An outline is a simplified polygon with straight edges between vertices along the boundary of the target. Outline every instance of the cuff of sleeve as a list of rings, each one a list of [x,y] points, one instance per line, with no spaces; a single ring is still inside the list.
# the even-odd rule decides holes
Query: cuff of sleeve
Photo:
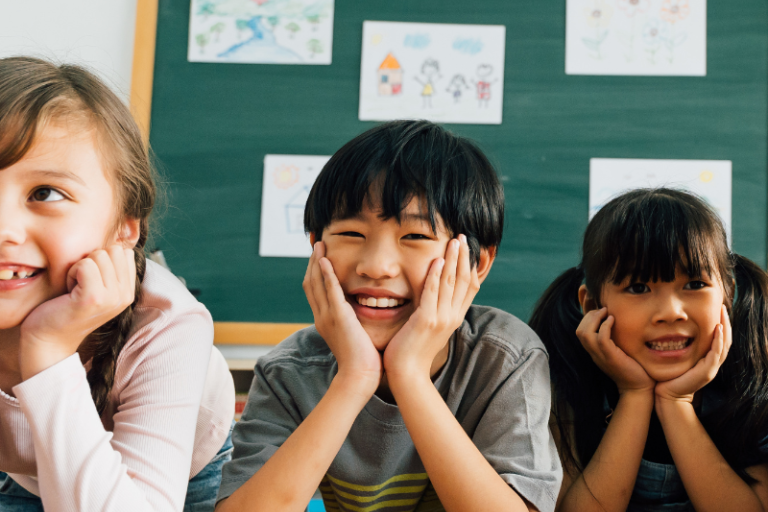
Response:
[[[20,403],[22,410],[26,413],[33,403],[36,408],[45,409],[45,403],[50,400],[58,401],[62,393],[77,393],[79,388],[83,387],[88,388],[85,370],[80,360],[79,354],[75,353],[67,358],[13,387],[13,391]],[[86,388],[86,393],[91,394]]]
[[[517,493],[535,506],[541,512],[554,512],[557,498],[557,494],[552,494],[559,492],[559,480],[552,475],[547,475],[541,480],[533,480],[520,475],[510,474],[502,474],[501,476]]]

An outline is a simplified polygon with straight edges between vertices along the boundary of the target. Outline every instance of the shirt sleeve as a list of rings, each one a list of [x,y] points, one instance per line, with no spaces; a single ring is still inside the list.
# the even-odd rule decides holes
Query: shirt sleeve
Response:
[[[513,366],[506,378],[495,391],[472,437],[475,444],[498,474],[519,494],[534,505],[542,512],[553,512],[562,480],[562,468],[554,441],[548,426],[550,411],[550,385],[547,355],[542,349],[532,349],[522,354],[518,360],[506,363]]]
[[[41,497],[46,512],[105,511],[181,511],[184,504],[194,444],[195,428],[211,350],[213,334],[212,322],[206,310],[181,316],[162,329],[147,331],[122,352],[117,364],[131,366],[120,370],[129,372],[129,380],[121,390],[113,420],[113,433],[106,431],[91,398],[85,372],[77,353],[13,388],[32,431]]]
[[[232,460],[224,464],[222,472],[222,479],[218,494],[217,501],[227,498],[250,479],[269,459],[298,427],[302,420],[286,391],[277,387],[279,383],[268,379],[261,364],[257,363],[247,402],[240,420],[235,425],[232,436],[234,447]]]

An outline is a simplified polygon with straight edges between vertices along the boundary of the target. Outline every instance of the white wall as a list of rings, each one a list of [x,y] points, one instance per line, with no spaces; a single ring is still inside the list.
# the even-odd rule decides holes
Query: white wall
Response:
[[[60,63],[74,63],[86,66],[100,76],[128,103],[130,88],[136,9],[137,0],[0,0],[0,57],[19,55],[28,55],[45,58]]]

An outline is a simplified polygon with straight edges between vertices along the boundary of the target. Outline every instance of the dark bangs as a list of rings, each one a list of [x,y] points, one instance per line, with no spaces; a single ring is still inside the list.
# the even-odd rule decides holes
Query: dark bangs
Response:
[[[321,239],[323,230],[334,220],[355,217],[367,204],[381,209],[380,216],[383,220],[394,218],[400,221],[401,213],[414,197],[423,199],[433,231],[437,228],[437,212],[452,237],[460,233],[467,235],[473,262],[477,261],[480,247],[494,247],[499,245],[503,229],[504,198],[503,191],[492,165],[485,156],[472,142],[452,134],[435,124],[424,121],[395,121],[374,128],[353,139],[333,155],[318,177],[309,195],[304,215],[305,231]]]
[[[730,272],[729,255],[724,228],[715,211],[700,198],[672,189],[637,189],[609,202],[598,212],[590,223],[585,234],[583,250],[583,262],[587,287],[594,296],[598,296],[604,283],[619,284],[628,277],[634,282],[673,281],[677,270],[681,268],[691,278],[699,277],[705,272],[720,280]],[[729,279],[724,279],[726,291]]]

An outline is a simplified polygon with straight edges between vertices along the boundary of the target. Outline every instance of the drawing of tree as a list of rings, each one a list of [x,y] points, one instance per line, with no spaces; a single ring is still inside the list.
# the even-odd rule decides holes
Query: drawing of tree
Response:
[[[315,57],[313,56],[317,54],[323,52],[323,47],[321,43],[318,39],[310,39],[307,43],[307,48],[310,53],[310,57]]]
[[[319,14],[314,14],[316,15],[307,16],[307,21],[312,24],[312,30],[316,32],[319,22],[320,22],[320,18]]]
[[[287,25],[286,25],[285,29],[291,32],[290,38],[293,39],[296,32],[298,32],[300,29],[299,25],[294,22],[292,22]]]
[[[248,30],[249,30],[248,21],[249,20],[241,19],[237,19],[235,23],[237,31],[238,31],[238,39],[241,39],[242,34]]]
[[[215,37],[215,41],[218,42],[219,40],[220,34],[225,30],[226,26],[223,22],[219,22],[215,24],[210,28],[211,33],[213,33]]]
[[[200,7],[197,14],[202,16],[205,21],[211,15],[215,13],[216,8],[214,4],[210,2],[204,2]]]
[[[279,24],[279,20],[280,20],[279,16],[268,16],[267,21],[274,32],[274,28]]]
[[[209,35],[205,33],[200,33],[195,38],[196,42],[200,48],[200,54],[204,53],[204,49],[207,44],[209,43],[210,39]]]

